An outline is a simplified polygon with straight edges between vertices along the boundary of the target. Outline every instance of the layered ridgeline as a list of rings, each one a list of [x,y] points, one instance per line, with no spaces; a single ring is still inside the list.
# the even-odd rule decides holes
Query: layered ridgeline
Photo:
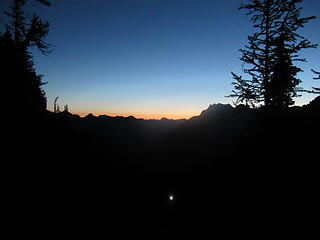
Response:
[[[318,203],[320,199],[315,188],[320,182],[318,171],[319,166],[317,157],[320,113],[319,97],[306,106],[283,109],[266,108],[252,109],[245,106],[233,107],[229,105],[215,104],[210,106],[198,116],[187,120],[145,120],[128,117],[89,116],[82,118],[67,112],[55,113],[47,112],[41,121],[31,122],[17,134],[15,149],[5,159],[10,170],[1,175],[6,189],[6,207],[1,217],[11,224],[10,232],[45,236],[49,233],[56,236],[104,236],[119,239],[137,238],[142,239],[198,239],[207,237],[221,239],[231,239],[242,237],[249,239],[258,239],[262,238],[281,239],[297,237],[302,239],[307,236],[318,236],[318,226],[313,217],[319,214]],[[15,163],[23,168],[12,168]],[[168,196],[174,196],[174,201],[169,200]]]
[[[90,164],[94,162],[98,164],[112,162],[117,165],[124,159],[126,163],[150,166],[154,165],[166,169],[173,167],[173,169],[196,165],[211,164],[216,164],[228,159],[236,164],[240,162],[247,162],[247,160],[266,159],[270,161],[296,156],[297,151],[301,153],[301,157],[312,152],[314,141],[311,137],[319,134],[318,122],[319,118],[319,97],[306,106],[282,109],[278,108],[263,108],[254,109],[241,105],[234,107],[230,105],[216,104],[211,105],[198,116],[193,117],[188,120],[171,120],[164,118],[160,120],[151,120],[137,119],[132,116],[128,117],[111,117],[106,115],[96,116],[90,114],[82,118],[66,111],[58,113],[47,112],[41,132],[46,134],[49,148],[44,151],[67,154],[79,155],[78,163]],[[92,161],[88,162],[84,156],[88,156]],[[100,162],[101,156],[106,156]],[[63,162],[68,165],[68,160]],[[56,158],[61,159],[60,154]]]

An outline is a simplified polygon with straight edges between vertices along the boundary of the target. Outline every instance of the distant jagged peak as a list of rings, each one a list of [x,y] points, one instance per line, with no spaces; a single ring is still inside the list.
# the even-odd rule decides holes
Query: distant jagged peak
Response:
[[[132,120],[136,120],[136,118],[132,115],[131,115],[127,117],[127,119]]]
[[[234,110],[234,108],[229,104],[223,104],[219,103],[217,104],[210,104],[208,108],[207,109],[202,111],[200,115],[201,116],[211,115],[212,114],[226,112],[230,112]]]
[[[162,117],[160,120],[160,121],[165,122],[183,122],[188,120],[184,118],[176,119],[169,119],[165,117]]]
[[[109,120],[113,118],[112,117],[108,115],[102,114],[104,115],[99,115],[99,119],[105,120]]]
[[[92,119],[96,117],[91,113],[88,114],[83,118],[88,119]]]
[[[103,114],[103,115],[96,116],[91,113],[87,114],[84,118],[85,119],[100,119],[104,120],[117,119],[123,119],[132,120],[136,120],[136,118],[135,117],[131,115],[127,117],[121,116],[111,116]]]

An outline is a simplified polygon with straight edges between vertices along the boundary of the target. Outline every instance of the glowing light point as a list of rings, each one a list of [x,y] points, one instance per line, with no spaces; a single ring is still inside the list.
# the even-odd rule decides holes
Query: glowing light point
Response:
[[[174,200],[174,195],[172,194],[169,195],[169,200],[172,201]]]

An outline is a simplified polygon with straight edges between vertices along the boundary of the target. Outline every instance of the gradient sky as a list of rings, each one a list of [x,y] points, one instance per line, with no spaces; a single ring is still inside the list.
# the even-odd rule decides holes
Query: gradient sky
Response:
[[[51,0],[52,6],[46,7],[33,0],[29,0],[25,10],[29,13],[36,13],[50,22],[50,31],[47,39],[49,43],[56,45],[53,53],[48,56],[43,56],[37,51],[33,52],[37,72],[44,75],[43,81],[48,82],[44,87],[48,100],[48,108],[52,111],[54,98],[59,96],[60,109],[67,103],[71,112],[83,115],[91,112],[95,115],[103,114],[141,117],[146,118],[187,118],[196,115],[213,103],[232,103],[232,99],[224,97],[232,91],[232,83],[231,70],[241,75],[242,71],[239,50],[247,43],[247,35],[252,33],[253,29],[245,12],[237,9],[245,0],[106,0]],[[318,15],[319,18],[307,24],[301,33],[315,43],[320,42],[320,0],[303,0],[303,16]],[[302,86],[309,89],[320,84],[312,79],[313,75],[309,69],[320,69],[320,49],[305,50],[302,54],[309,62],[301,65],[304,73],[299,74],[303,82]],[[305,104],[316,96],[306,94],[296,100],[297,105]],[[1,0],[0,12],[10,4],[11,0]]]

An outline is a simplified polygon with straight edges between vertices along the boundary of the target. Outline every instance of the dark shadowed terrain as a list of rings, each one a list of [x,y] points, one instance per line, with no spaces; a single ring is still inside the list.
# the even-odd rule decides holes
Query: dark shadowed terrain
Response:
[[[316,16],[301,16],[300,0],[257,0],[239,1],[239,9],[244,10],[253,28],[241,24],[236,12],[223,10],[231,1],[156,1],[62,1],[49,12],[41,7],[52,6],[49,0],[13,0],[7,10],[1,15],[0,34],[0,66],[2,110],[2,142],[0,166],[0,239],[64,239],[133,239],[158,240],[207,239],[319,239],[320,189],[319,139],[320,133],[320,95],[303,107],[290,107],[301,92],[319,94],[320,88],[303,89],[298,75],[303,71],[297,63],[307,61],[299,52],[317,47],[302,34],[301,28]],[[192,99],[207,99],[213,90],[221,92],[220,77],[236,65],[229,57],[235,56],[233,48],[243,41],[241,35],[248,31],[252,34],[247,37],[248,43],[241,50],[242,73],[232,72],[234,90],[228,96],[235,98],[236,107],[220,104],[211,105],[199,115],[187,120],[144,120],[133,117],[87,116],[83,118],[68,112],[68,104],[62,113],[55,97],[53,112],[47,111],[47,97],[43,87],[47,79],[53,79],[51,97],[59,90],[74,103],[91,102],[83,96],[98,96],[92,104],[123,111],[124,103],[133,100],[138,104],[153,98],[168,105],[170,99],[181,100],[191,103]],[[42,16],[47,16],[53,20],[52,39],[60,39],[61,49],[48,61],[38,56],[50,54],[57,47],[47,39],[51,25]],[[47,78],[37,72],[33,57],[36,57],[40,70],[48,74]],[[314,24],[306,35],[310,37],[319,30]],[[319,80],[319,70],[313,69],[314,79]],[[306,13],[316,4],[307,5]]]
[[[242,105],[234,108],[229,105],[213,104],[199,116],[186,120],[144,120],[131,117],[87,116],[83,118],[66,112],[55,113],[47,112],[36,115],[15,116],[3,129],[9,133],[1,162],[1,189],[3,205],[1,216],[2,224],[12,235],[50,237],[80,237],[91,238],[104,237],[112,239],[239,239],[318,239],[319,213],[319,140],[320,100],[319,96],[307,106],[284,109],[271,109],[267,108],[251,109]],[[169,200],[169,194],[173,194],[174,200]]]

